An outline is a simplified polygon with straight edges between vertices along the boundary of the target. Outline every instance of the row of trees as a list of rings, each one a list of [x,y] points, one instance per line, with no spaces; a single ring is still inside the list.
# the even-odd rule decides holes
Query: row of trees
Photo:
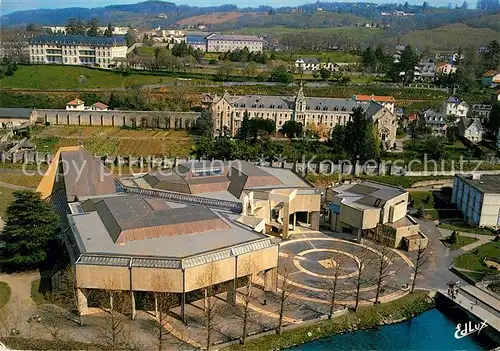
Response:
[[[274,60],[273,53],[270,58],[266,52],[250,52],[248,48],[244,47],[243,49],[239,49],[222,53],[220,53],[218,57],[219,61],[229,60],[233,62],[254,62],[262,64],[266,64],[270,60]]]
[[[96,36],[100,35],[99,30],[99,22],[97,18],[93,18],[86,23],[82,20],[78,18],[70,17],[68,21],[66,28],[66,35],[79,35]],[[109,36],[109,37],[113,36],[113,28],[110,22],[107,28],[104,32],[104,36]]]
[[[298,121],[288,121],[283,124],[279,131],[292,140],[287,141],[270,139],[276,132],[275,121],[261,118],[249,118],[248,113],[244,113],[242,124],[238,132],[237,139],[222,137],[215,140],[211,138],[212,123],[209,114],[205,113],[199,121],[201,125],[200,129],[205,137],[197,144],[195,152],[198,157],[221,159],[234,159],[257,160],[261,157],[272,160],[278,156],[290,162],[301,161],[303,157],[310,159],[314,157],[315,161],[342,159],[358,160],[362,162],[372,159],[376,160],[380,159],[380,143],[377,130],[372,121],[368,119],[361,109],[355,109],[352,120],[344,126],[338,124],[329,135],[328,129],[316,124],[311,124],[304,126]],[[318,141],[321,138],[329,138],[326,143]]]

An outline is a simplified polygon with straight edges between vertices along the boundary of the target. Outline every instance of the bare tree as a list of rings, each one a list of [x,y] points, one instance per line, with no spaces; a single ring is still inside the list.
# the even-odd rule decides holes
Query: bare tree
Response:
[[[69,312],[70,313],[66,313],[66,318],[74,321],[74,315],[77,315],[77,323],[83,326],[83,320],[82,316],[79,312],[79,308],[77,294],[76,277],[75,272],[73,267],[69,266],[58,272],[58,273],[53,280],[55,283],[51,292],[46,295],[46,299],[51,303],[60,307]]]
[[[432,246],[430,241],[426,243],[422,240],[420,240],[418,246],[415,259],[414,264],[412,268],[414,273],[410,293],[413,293],[416,285],[416,281],[419,274],[422,274],[421,269],[425,267],[429,262],[432,252]]]
[[[335,252],[325,261],[328,265],[328,271],[329,277],[325,280],[324,284],[330,295],[330,299],[329,314],[328,318],[332,319],[335,308],[335,305],[338,292],[338,288],[340,284],[339,278],[345,271],[345,264],[346,266],[345,256]]]
[[[112,284],[110,282],[105,284],[106,289],[93,291],[91,295],[92,299],[98,302],[101,306],[105,307],[107,313],[105,314],[104,321],[100,329],[96,334],[96,338],[95,343],[102,349],[106,350],[131,349],[135,349],[135,342],[131,335],[130,324],[130,319],[126,316],[130,315],[131,301],[130,293],[127,291],[113,290],[117,288]]]
[[[242,344],[245,344],[248,332],[249,312],[249,308],[251,300],[253,287],[252,282],[252,277],[254,269],[254,262],[250,259],[245,265],[243,269],[246,274],[246,280],[243,292],[243,327],[241,341]]]
[[[357,273],[354,278],[353,283],[355,287],[355,304],[354,309],[357,313],[360,299],[360,293],[362,288],[365,284],[367,280],[365,276],[366,274],[366,269],[371,260],[371,256],[369,250],[364,247],[361,247],[361,250],[358,256],[357,265]]]
[[[280,334],[282,333],[284,313],[287,303],[287,301],[291,294],[293,293],[294,287],[290,278],[290,276],[293,270],[293,265],[289,262],[285,262],[277,268],[281,279],[277,280],[280,282],[279,287],[280,288],[279,301],[280,305],[279,310],[279,319],[277,329],[277,333]]]
[[[389,267],[396,253],[390,248],[384,245],[382,245],[379,251],[381,255],[378,255],[377,262],[376,290],[376,293],[374,303],[376,305],[379,301],[380,295],[383,289],[382,285],[389,276]]]
[[[217,268],[212,262],[207,268],[206,272],[200,282],[200,285],[206,287],[202,290],[204,290],[204,312],[203,317],[206,330],[206,350],[208,351],[211,349],[213,332],[215,327],[217,323],[216,320],[218,316],[219,311],[219,307],[217,297],[216,299],[217,288],[215,285],[219,279],[219,273]]]
[[[166,328],[168,321],[170,309],[175,305],[176,300],[173,294],[165,291],[169,291],[169,283],[163,277],[158,277],[154,280],[153,287],[155,291],[161,291],[153,293],[154,298],[152,302],[154,306],[155,316],[155,321],[153,324],[153,331],[152,335],[158,348],[158,351],[164,350],[166,346],[166,339],[170,333]]]

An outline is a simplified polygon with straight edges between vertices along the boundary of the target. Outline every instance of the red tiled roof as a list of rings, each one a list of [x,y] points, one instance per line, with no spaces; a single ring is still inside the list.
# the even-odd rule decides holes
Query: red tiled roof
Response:
[[[108,107],[109,106],[101,102],[97,102],[92,105],[100,109],[107,109]]]
[[[490,70],[486,72],[483,75],[483,77],[492,77],[496,75],[497,73],[498,72],[494,70]]]
[[[118,243],[125,243],[131,241],[142,240],[165,237],[190,234],[204,232],[225,230],[231,227],[218,217],[217,219],[213,219],[168,225],[162,225],[128,229],[122,231],[116,241]]]
[[[371,100],[378,102],[393,102],[395,101],[394,97],[390,96],[385,96],[365,95],[355,95],[356,100],[359,101],[373,101]]]
[[[67,103],[66,105],[76,105],[76,106],[84,104],[84,102],[78,98],[75,99]]]

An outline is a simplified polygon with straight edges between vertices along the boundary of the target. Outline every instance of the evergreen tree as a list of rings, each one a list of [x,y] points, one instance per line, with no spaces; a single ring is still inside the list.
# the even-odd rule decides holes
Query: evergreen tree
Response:
[[[448,240],[449,243],[453,245],[458,243],[459,237],[459,233],[457,231],[453,231]]]
[[[243,119],[240,127],[238,131],[238,138],[241,140],[246,140],[250,138],[251,134],[251,122],[249,117],[249,113],[246,109],[243,115]]]
[[[109,23],[106,30],[105,29],[104,36],[111,37],[113,36],[113,28],[111,23]]]
[[[354,110],[352,119],[346,126],[346,131],[345,140],[349,141],[345,146],[346,154],[354,160],[358,158],[362,162],[371,159],[377,159],[380,155],[380,149],[378,140],[373,122],[371,122],[363,111],[361,107],[359,107]]]
[[[126,34],[125,37],[126,42],[128,47],[130,47],[135,43],[135,39],[131,32],[131,30],[129,29]]]
[[[296,121],[290,120],[288,121],[287,121],[282,125],[281,130],[286,136],[290,138],[299,137],[302,135],[303,131],[303,127],[302,123]]]
[[[66,34],[69,35],[84,35],[86,34],[86,30],[84,22],[80,19],[77,19],[72,17],[68,19],[68,23],[66,27]]]
[[[319,74],[320,72],[320,75],[323,80],[328,80],[330,78],[331,72],[331,71],[326,68],[322,67],[324,68],[321,68]]]
[[[59,230],[59,218],[50,204],[41,200],[40,194],[27,190],[14,192],[14,199],[7,209],[6,224],[2,236],[5,246],[0,257],[0,261],[6,269],[19,270],[30,269],[37,266],[47,258],[47,251],[49,243],[54,240]]]
[[[88,29],[86,34],[89,36],[98,36],[98,21],[96,18],[92,18],[88,23],[88,25],[89,29]]]

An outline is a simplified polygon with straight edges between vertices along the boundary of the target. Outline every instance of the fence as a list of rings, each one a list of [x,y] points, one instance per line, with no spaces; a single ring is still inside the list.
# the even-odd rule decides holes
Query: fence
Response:
[[[367,165],[357,164],[351,164],[347,162],[336,163],[332,161],[327,161],[316,163],[303,162],[267,161],[259,161],[258,165],[267,167],[289,169],[299,174],[304,175],[311,173],[326,175],[332,174],[347,175],[385,175],[414,177],[425,176],[442,176],[453,177],[455,174],[500,175],[500,170],[444,170],[410,171],[403,166],[398,166],[383,163]],[[193,158],[172,158],[165,156],[119,156],[109,155],[103,156],[95,155],[104,165],[111,166],[139,167],[144,172],[148,172],[154,169],[161,168],[172,168],[181,163],[187,163],[197,161]],[[54,156],[49,153],[31,151],[17,152],[11,153],[3,151],[0,154],[0,163],[49,164]]]

